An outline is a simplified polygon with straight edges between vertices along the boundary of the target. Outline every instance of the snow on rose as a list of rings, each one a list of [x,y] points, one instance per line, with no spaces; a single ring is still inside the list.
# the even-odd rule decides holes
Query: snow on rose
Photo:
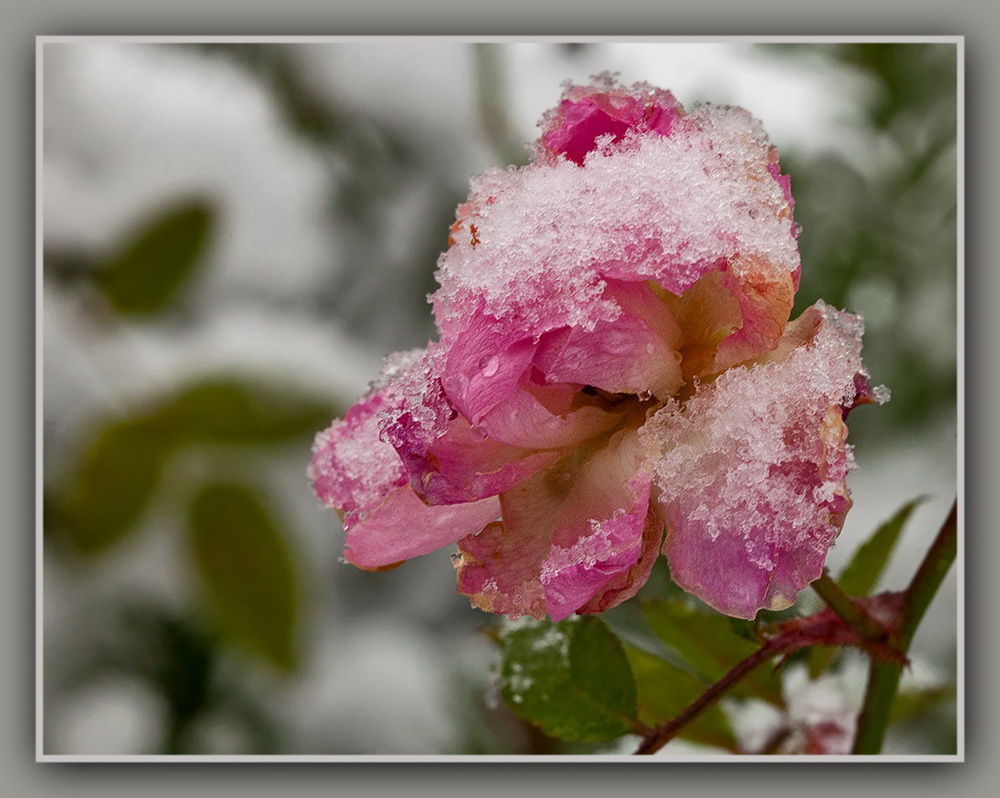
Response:
[[[457,542],[457,588],[481,609],[514,617],[599,613],[635,595],[662,552],[678,585],[727,615],[752,619],[760,608],[783,609],[818,575],[851,504],[845,478],[853,463],[844,419],[853,406],[885,398],[871,386],[860,359],[861,319],[820,302],[789,321],[800,269],[790,185],[760,124],[742,109],[704,105],[685,112],[670,93],[642,84],[625,87],[602,75],[592,85],[568,87],[559,105],[544,116],[532,163],[520,169],[492,169],[473,181],[438,264],[439,289],[430,297],[439,334],[425,349],[391,355],[369,394],[316,439],[310,473],[317,498],[340,514],[346,534],[344,557],[361,568],[379,570]]]

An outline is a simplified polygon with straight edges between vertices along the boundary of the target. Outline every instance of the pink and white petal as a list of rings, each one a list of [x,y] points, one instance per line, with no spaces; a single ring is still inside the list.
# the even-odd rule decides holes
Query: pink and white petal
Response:
[[[553,621],[559,621],[599,598],[605,609],[628,597],[622,594],[625,589],[634,587],[636,592],[648,577],[648,569],[640,580],[641,569],[636,569],[646,550],[644,532],[648,516],[650,488],[650,476],[642,472],[628,484],[634,498],[630,507],[617,509],[604,521],[589,519],[589,533],[581,536],[569,547],[555,546],[543,564],[540,580],[544,589],[547,612]],[[635,577],[611,596],[608,588],[612,582],[620,581],[623,576]]]
[[[476,239],[460,235],[440,260],[437,275],[441,286],[432,299],[439,328],[450,337],[476,314],[521,322],[521,335],[536,336],[560,326],[588,326],[611,317],[604,289],[607,280],[638,281],[653,280],[669,293],[684,294],[700,277],[726,266],[741,279],[761,261],[774,279],[799,272],[800,260],[784,186],[771,175],[772,148],[758,122],[744,111],[700,108],[673,120],[668,136],[640,134],[621,145],[591,151],[582,168],[540,146],[541,158],[520,170],[492,170],[474,182],[471,200],[477,205]]]
[[[315,493],[322,502],[341,516],[346,534],[345,558],[362,568],[382,568],[451,544],[463,537],[476,532],[499,517],[500,510],[497,498],[444,507],[427,507],[411,489],[408,475],[395,449],[380,438],[381,415],[392,407],[386,395],[391,389],[386,387],[362,400],[349,410],[345,417],[317,436],[309,471]]]
[[[641,540],[641,552],[638,560],[628,569],[618,571],[610,580],[594,593],[591,599],[578,608],[577,612],[583,614],[599,614],[635,596],[648,580],[655,562],[660,555],[664,534],[663,523],[655,509],[651,508],[647,514]]]
[[[542,336],[533,364],[545,375],[546,381],[589,385],[611,393],[650,394],[662,399],[673,395],[683,382],[680,366],[679,344],[680,332],[667,305],[655,296],[649,286],[644,282],[631,286],[629,292],[632,296],[616,298],[621,303],[628,302],[629,306],[614,320],[597,322],[593,329],[565,327]],[[650,317],[649,322],[640,313]]]
[[[403,458],[410,476],[410,486],[428,503],[434,505],[467,502],[502,493],[531,474],[554,463],[564,455],[565,451],[553,449],[532,449],[514,446],[488,438],[483,432],[475,430],[464,417],[459,416],[452,420],[444,434],[430,442],[413,439],[405,449]]]
[[[660,135],[667,135],[675,119],[680,117],[683,112],[673,95],[667,91],[635,86],[630,89],[617,88],[610,85],[574,86],[566,90],[561,105],[545,116],[538,154],[563,155],[579,165],[583,164],[586,155],[596,149],[598,139],[609,136],[618,141],[629,131],[654,132]]]
[[[374,507],[346,513],[344,519],[345,538],[344,557],[351,563],[364,569],[382,569],[453,544],[460,539],[478,532],[501,516],[498,498],[493,497],[465,504],[427,506],[407,485],[395,489]]]
[[[724,614],[750,619],[762,608],[779,609],[790,605],[801,590],[821,574],[826,554],[839,533],[850,502],[845,478],[852,463],[841,407],[853,403],[857,376],[865,373],[860,359],[861,319],[820,303],[810,310],[806,325],[791,325],[795,337],[812,328],[812,338],[793,348],[779,347],[785,358],[731,369],[697,391],[683,406],[674,404],[656,412],[640,433],[654,466],[658,509],[666,525],[665,551],[675,582]],[[817,312],[822,323],[813,326]]]
[[[488,428],[475,428],[458,410],[449,399],[442,385],[441,374],[446,357],[441,344],[432,344],[425,354],[412,356],[391,370],[391,376],[380,388],[378,423],[381,439],[394,447],[407,474],[411,488],[428,504],[453,504],[475,501],[504,491],[526,476],[557,461],[565,453],[544,448],[552,440],[534,430],[532,437],[535,446],[511,445],[488,436]],[[571,427],[573,419],[555,419],[555,426]],[[543,417],[550,420],[552,414],[545,410]],[[568,411],[572,395],[566,401]]]
[[[380,439],[380,416],[389,406],[384,395],[375,392],[355,404],[342,419],[334,422],[331,427],[317,435],[314,442],[308,474],[316,496],[323,504],[341,513],[367,508],[377,503],[394,489],[407,484],[408,478],[402,463],[393,447]]]
[[[649,497],[649,476],[641,471],[641,456],[636,430],[638,421],[581,448],[544,471],[538,472],[501,496],[503,522],[459,543],[459,591],[471,596],[474,606],[514,616],[525,614],[562,619],[599,595],[603,598],[614,581],[633,570],[644,554],[643,540]],[[636,578],[648,578],[648,572],[640,570]],[[625,590],[618,590],[607,597],[610,601]]]
[[[539,619],[545,617],[544,595],[538,577],[540,567],[550,547],[543,534],[524,540],[518,540],[507,532],[505,521],[488,525],[479,535],[466,537],[459,542],[458,555],[453,559],[457,572],[456,586],[458,592],[469,597],[472,606],[490,613],[506,615],[513,619],[526,615]]]

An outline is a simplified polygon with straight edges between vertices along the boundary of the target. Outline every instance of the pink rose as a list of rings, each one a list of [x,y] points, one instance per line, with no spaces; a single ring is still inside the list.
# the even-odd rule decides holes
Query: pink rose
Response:
[[[341,513],[346,533],[345,558],[362,568],[379,569],[457,542],[458,590],[487,612],[540,617],[602,612],[636,594],[662,550],[678,584],[725,614],[751,619],[760,608],[784,608],[819,574],[851,504],[845,478],[852,462],[844,420],[851,407],[876,399],[860,359],[861,319],[819,303],[789,323],[800,268],[789,183],[760,125],[742,109],[703,106],[686,113],[669,93],[640,84],[625,88],[602,76],[592,86],[567,88],[560,106],[545,115],[533,163],[521,169],[492,169],[473,182],[469,201],[461,205],[437,274],[440,287],[431,299],[440,337],[427,348],[389,358],[379,384],[342,419],[317,437],[310,473],[318,499]]]

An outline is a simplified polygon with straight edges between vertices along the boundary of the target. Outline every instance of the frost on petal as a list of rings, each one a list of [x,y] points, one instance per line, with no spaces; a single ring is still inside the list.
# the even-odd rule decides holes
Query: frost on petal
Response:
[[[316,437],[309,473],[316,497],[341,515],[346,535],[344,554],[346,559],[362,568],[379,569],[440,548],[481,529],[499,516],[499,502],[494,498],[456,506],[428,507],[409,487],[409,478],[394,448],[380,439],[380,414],[388,408],[384,393],[375,392],[357,404],[344,417]]]
[[[376,392],[354,405],[344,417],[316,436],[309,472],[315,494],[322,503],[348,516],[353,516],[377,503],[394,489],[407,484],[408,478],[401,462],[393,447],[380,441],[379,415],[387,406],[386,399]]]
[[[731,369],[697,391],[684,405],[671,404],[658,411],[640,432],[654,465],[658,508],[667,526],[664,548],[675,582],[725,614],[752,619],[760,608],[780,609],[791,605],[800,590],[820,575],[827,552],[839,533],[850,502],[846,479],[852,460],[842,409],[854,403],[858,375],[866,376],[860,359],[861,319],[819,303],[789,327],[789,338],[798,345],[777,346],[776,354],[753,365]]]
[[[548,469],[538,472],[500,497],[503,521],[459,542],[458,587],[478,608],[515,617],[525,615],[562,619],[594,599],[606,608],[632,595],[622,581],[623,574],[634,576],[635,591],[648,576],[644,555],[647,549],[646,522],[649,493],[649,477],[639,475],[641,459],[636,431],[638,420],[585,446]]]
[[[667,136],[674,121],[683,114],[683,110],[670,91],[656,89],[646,84],[636,84],[629,88],[618,88],[609,74],[604,74],[591,86],[570,86],[565,91],[560,106],[546,113],[541,123],[543,131],[535,154],[541,159],[562,156],[581,166],[587,154],[598,148],[598,141],[619,141],[629,132],[643,133],[651,132]]]
[[[634,500],[629,508],[619,508],[605,522],[591,521],[589,534],[583,535],[568,547],[555,547],[542,565],[541,581],[544,589],[548,614],[557,622],[575,611],[590,613],[601,612],[634,596],[647,580],[659,551],[663,536],[662,528],[657,519],[649,514],[650,477],[648,473],[640,472],[628,483]]]
[[[799,259],[785,187],[772,175],[774,151],[758,122],[740,109],[699,108],[672,121],[669,135],[640,135],[627,147],[594,150],[582,168],[570,160],[538,162],[517,170],[490,170],[472,183],[472,193],[457,222],[464,232],[441,257],[437,274],[441,287],[431,298],[442,336],[450,341],[484,316],[517,328],[522,335],[537,336],[564,327],[592,330],[601,322],[613,322],[623,311],[607,294],[608,281],[653,283],[679,297],[707,273],[728,269],[735,279],[761,285],[797,281]],[[773,315],[750,307],[751,316]]]
[[[500,493],[528,474],[554,462],[562,454],[509,445],[489,439],[461,415],[445,394],[440,375],[446,359],[444,348],[433,342],[425,352],[418,352],[403,360],[392,358],[383,372],[379,390],[383,400],[379,418],[380,437],[395,448],[407,474],[410,486],[427,504],[455,504],[473,501]]]

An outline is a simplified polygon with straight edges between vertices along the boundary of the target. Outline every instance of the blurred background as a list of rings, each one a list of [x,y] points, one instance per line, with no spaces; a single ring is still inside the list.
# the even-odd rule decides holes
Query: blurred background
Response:
[[[957,491],[957,47],[950,43],[818,44],[548,42],[475,44],[455,40],[403,39],[382,42],[201,44],[64,41],[43,44],[42,107],[44,480],[42,716],[45,754],[524,754],[572,751],[521,724],[494,696],[492,620],[456,593],[447,550],[384,574],[364,573],[338,561],[343,536],[335,515],[318,507],[305,474],[313,435],[358,398],[390,351],[422,346],[435,334],[428,304],[435,264],[470,177],[495,164],[524,163],[541,114],[557,103],[563,81],[583,82],[604,69],[672,90],[685,107],[700,101],[744,106],[763,121],[791,178],[804,268],[795,314],[819,298],[866,316],[865,363],[893,400],[851,414],[854,508],[829,562],[834,575],[872,530],[909,500],[924,494],[883,581],[883,589],[904,588]],[[955,750],[959,575],[955,567],[913,644],[915,712],[895,725],[886,753],[948,753]],[[719,752],[677,742],[664,755]]]

